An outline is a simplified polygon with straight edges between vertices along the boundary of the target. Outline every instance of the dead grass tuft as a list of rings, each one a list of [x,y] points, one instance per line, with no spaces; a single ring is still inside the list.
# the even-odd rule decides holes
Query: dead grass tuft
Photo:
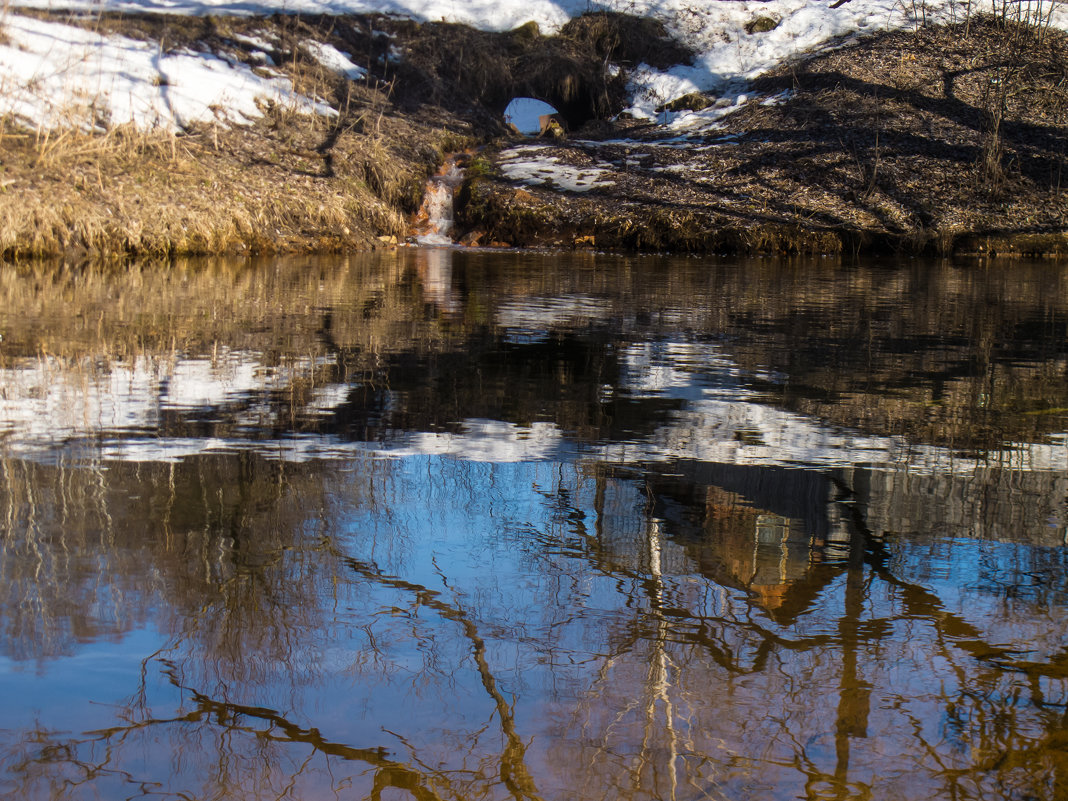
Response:
[[[440,132],[389,121],[374,135],[339,129],[333,120],[268,114],[261,122],[248,128],[225,129],[203,124],[179,135],[141,132],[125,127],[99,134],[64,132],[43,141],[30,134],[4,136],[0,196],[0,252],[9,257],[71,253],[150,256],[203,253],[247,253],[304,250],[338,250],[370,247],[379,235],[405,236],[408,210],[418,202],[429,161],[433,160]],[[404,128],[404,148],[391,146],[395,127]]]
[[[251,65],[264,62],[257,50],[269,44],[269,56],[300,92],[327,102],[338,112],[335,117],[308,116],[283,106],[264,107],[264,117],[253,125],[228,127],[220,123],[196,123],[179,133],[137,130],[133,125],[112,126],[102,119],[97,130],[88,131],[73,124],[56,129],[28,130],[14,119],[0,119],[0,252],[10,257],[78,252],[100,255],[162,256],[183,253],[241,253],[352,249],[376,246],[380,236],[405,237],[408,216],[419,206],[426,178],[441,162],[447,149],[471,144],[471,127],[443,108],[426,106],[418,115],[402,113],[394,104],[393,83],[382,74],[353,82],[322,67],[305,50],[306,41],[331,42],[373,68],[375,60],[360,57],[359,36],[366,36],[382,54],[386,46],[371,36],[371,26],[356,19],[285,17],[258,19],[105,14],[74,21],[104,32],[159,41],[165,49],[188,47],[216,52]]]
[[[500,34],[440,23],[423,24],[382,16],[277,15],[269,18],[175,16],[125,13],[61,14],[40,10],[28,14],[156,43],[164,53],[184,49],[211,52],[256,70],[288,76],[297,91],[330,104],[337,112],[334,118],[310,117],[280,105],[264,108],[264,117],[252,126],[227,127],[221,122],[194,124],[177,134],[115,126],[94,108],[72,109],[66,126],[28,131],[12,119],[0,120],[0,252],[9,256],[71,252],[148,255],[351,248],[406,234],[406,216],[418,209],[427,179],[450,153],[505,133],[501,112],[514,95],[530,95],[551,101],[573,128],[623,108],[626,74],[609,75],[607,63],[670,65],[691,57],[657,23],[620,14],[590,14],[571,22],[559,36],[543,36],[535,24]],[[308,41],[332,44],[367,70],[367,76],[352,81],[321,66],[308,49]]]
[[[613,13],[595,13],[572,20],[555,36],[543,36],[528,25],[507,33],[480,32],[461,25],[439,23],[419,24],[412,22],[383,19],[378,23],[404,43],[405,59],[397,68],[397,101],[409,109],[428,102],[456,110],[486,109],[480,122],[500,133],[498,117],[513,96],[530,96],[545,100],[558,108],[570,127],[577,128],[592,119],[609,117],[624,107],[626,78],[624,74],[610,75],[605,66],[610,62],[629,67],[641,62],[662,66],[691,61],[693,54],[672,39],[657,21]]]

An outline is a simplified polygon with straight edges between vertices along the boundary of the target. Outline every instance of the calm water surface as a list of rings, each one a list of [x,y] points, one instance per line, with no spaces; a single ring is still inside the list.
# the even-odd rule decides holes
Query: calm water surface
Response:
[[[176,264],[172,269],[0,268],[0,797],[16,799],[560,799],[1055,799],[1068,793],[1068,274],[1056,266],[730,262],[466,253],[437,250],[338,260]]]

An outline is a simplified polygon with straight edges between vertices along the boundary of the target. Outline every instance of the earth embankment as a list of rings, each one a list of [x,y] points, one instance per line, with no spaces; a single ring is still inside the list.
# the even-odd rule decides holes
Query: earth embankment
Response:
[[[531,24],[504,34],[379,16],[201,18],[107,14],[64,21],[152,43],[162,51],[205,50],[250,67],[285,73],[297,90],[331,108],[328,114],[297,113],[281,106],[265,106],[255,121],[192,122],[178,130],[145,131],[128,124],[34,128],[8,117],[0,134],[0,249],[8,257],[79,253],[122,256],[362,249],[404,242],[427,179],[452,150],[477,149],[458,200],[457,239],[469,245],[722,253],[810,253],[907,252],[1067,256],[1068,237],[1068,37],[1056,30],[980,18],[954,26],[920,27],[842,43],[718,95],[694,94],[665,103],[658,120],[627,119],[627,71],[645,62],[665,69],[693,56],[655,22],[620,15],[588,14],[548,37]],[[500,113],[517,94],[534,96],[557,105],[567,131],[561,136],[526,140],[507,130]],[[307,43],[320,41],[349,54],[363,72],[346,78],[315,60]]]

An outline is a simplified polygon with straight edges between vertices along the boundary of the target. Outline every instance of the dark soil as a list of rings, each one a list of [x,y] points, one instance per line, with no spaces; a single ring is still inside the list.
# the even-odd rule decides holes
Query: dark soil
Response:
[[[598,166],[613,186],[575,195],[534,186],[517,187],[499,178],[479,178],[470,189],[464,218],[474,238],[518,245],[592,245],[608,248],[696,251],[838,252],[885,251],[1068,255],[1068,41],[1061,35],[974,19],[970,25],[887,34],[857,42],[779,70],[755,82],[755,98],[726,118],[718,129],[671,142],[653,125],[614,126],[582,139],[556,143],[545,155],[563,163]]]

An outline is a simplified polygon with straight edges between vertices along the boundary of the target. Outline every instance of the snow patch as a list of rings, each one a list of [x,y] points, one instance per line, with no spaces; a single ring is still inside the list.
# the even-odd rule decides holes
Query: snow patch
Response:
[[[232,34],[229,38],[235,41],[257,49],[263,51],[269,51],[274,49],[275,45],[275,39],[272,33],[265,32],[261,32],[258,34]]]
[[[719,0],[701,3],[687,0],[357,0],[48,0],[16,0],[9,7],[145,13],[240,15],[284,13],[335,14],[385,13],[419,20],[462,23],[486,30],[503,31],[534,21],[544,33],[553,33],[573,17],[595,9],[655,18],[697,54],[693,64],[658,70],[643,64],[631,73],[632,115],[656,120],[658,107],[692,91],[737,96],[751,79],[791,59],[834,45],[849,36],[917,26],[920,13],[926,23],[962,21],[966,15],[994,10],[995,0],[926,0],[921,6],[900,0],[852,0],[836,8],[809,0]],[[142,126],[178,127],[196,120],[225,118],[237,122],[259,116],[258,102],[284,103],[308,112],[331,113],[323,106],[296,94],[284,78],[261,78],[245,67],[208,54],[165,54],[156,44],[102,36],[80,29],[21,17],[8,12],[3,24],[9,44],[0,47],[0,113],[12,113],[43,124],[69,123],[74,115],[82,125],[132,121]],[[1068,30],[1068,3],[1050,4],[1052,0],[1023,0],[1017,7],[1023,17],[1047,10],[1052,27]],[[348,57],[328,45],[316,45],[319,62],[350,77],[359,69]],[[683,130],[713,126],[723,111],[708,111],[667,118],[666,123]],[[782,20],[773,30],[751,34],[746,29],[758,15]],[[267,54],[274,49],[263,35],[233,37]],[[400,58],[399,51],[390,50],[389,60]]]
[[[367,74],[367,70],[351,61],[349,54],[340,51],[330,44],[307,40],[301,46],[307,54],[325,68],[341,75],[347,79],[353,81],[363,79]]]
[[[613,186],[615,182],[604,177],[610,174],[608,170],[597,167],[579,167],[561,163],[558,157],[542,154],[549,150],[548,146],[529,146],[514,148],[501,152],[499,163],[502,173],[510,180],[529,185],[543,185],[571,192],[586,192],[593,189]]]
[[[114,36],[105,36],[77,27],[8,14],[2,27],[10,43],[0,45],[0,114],[9,114],[46,127],[99,128],[131,122],[142,128],[178,130],[196,121],[219,120],[240,125],[262,116],[263,103],[285,106],[304,113],[336,114],[330,107],[296,93],[287,78],[259,76],[244,64],[232,62],[211,53],[182,52],[164,53],[158,44]]]

